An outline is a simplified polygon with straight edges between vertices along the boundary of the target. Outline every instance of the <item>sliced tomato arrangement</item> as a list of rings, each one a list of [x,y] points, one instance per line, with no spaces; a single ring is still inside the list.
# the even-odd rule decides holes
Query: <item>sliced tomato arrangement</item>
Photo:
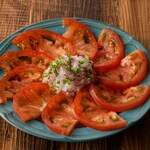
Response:
[[[77,94],[74,101],[74,111],[79,121],[86,126],[99,130],[111,130],[119,128],[122,128],[126,126],[126,121],[114,112],[113,111],[109,111],[106,109],[99,107],[95,102],[87,89],[86,88],[81,90],[77,93]]]
[[[39,68],[40,67],[33,66],[29,65],[31,66],[24,66],[18,67],[8,72],[0,81],[0,103],[4,103],[7,102],[7,99],[12,99],[14,96],[20,89],[33,82],[41,82],[42,77],[43,69]]]
[[[13,104],[14,110],[19,116],[23,121],[28,121],[30,120],[39,118],[41,115],[41,113],[44,108],[49,100],[54,94],[54,93],[50,88],[48,84],[44,83],[32,83],[27,86],[26,86],[17,92],[13,99]]]
[[[97,55],[96,60],[94,60],[94,69],[99,72],[106,72],[110,70],[111,70],[119,65],[121,60],[123,59],[124,55],[124,49],[123,44],[119,36],[113,31],[111,29],[105,28],[105,30],[104,28],[99,36],[98,43],[98,45],[99,49]]]
[[[13,39],[11,42],[22,50],[13,50],[1,56],[0,57],[0,69],[5,70],[5,73],[0,80],[0,104],[6,103],[8,100],[12,100],[13,104],[14,110],[23,121],[26,122],[30,120],[40,118],[49,129],[60,134],[67,135],[67,136],[71,134],[73,130],[79,122],[83,125],[98,130],[106,131],[109,130],[113,130],[126,127],[127,121],[129,120],[124,120],[119,113],[137,107],[145,102],[149,98],[150,92],[150,85],[139,85],[139,82],[146,76],[148,69],[148,61],[145,53],[141,50],[136,50],[124,57],[125,50],[121,39],[117,33],[107,28],[103,29],[97,41],[95,37],[90,29],[82,23],[69,18],[64,18],[62,21],[63,26],[67,28],[65,32],[61,35],[52,31],[38,28],[26,31],[20,34]],[[81,56],[90,56],[83,60],[90,60],[92,70],[88,71],[87,77],[93,75],[95,80],[89,80],[93,82],[78,90],[75,96],[67,95],[70,92],[63,93],[61,90],[58,94],[52,87],[53,85],[48,85],[51,83],[43,83],[44,81],[43,71],[47,70],[47,67],[54,70],[54,74],[47,73],[48,77],[50,75],[56,79],[55,74],[58,74],[56,66],[64,64],[57,58],[64,55],[68,55],[68,62],[71,67],[72,60],[70,56],[77,55],[80,61],[73,62],[75,66],[79,66],[80,68],[76,68],[73,73],[77,73],[81,77],[85,75],[77,71],[82,70],[81,65],[83,62]],[[66,83],[72,88],[70,79],[61,81]],[[55,58],[58,63],[56,62],[51,63]],[[67,69],[72,70],[65,65]],[[60,84],[59,79],[57,84]]]
[[[136,50],[134,51],[121,60],[121,62],[119,66],[111,71],[104,73],[100,73],[98,76],[98,81],[101,83],[105,84],[108,88],[117,89],[124,89],[129,87],[134,86],[140,82],[146,75],[148,70],[148,62],[146,56],[142,50]]]
[[[32,50],[37,50],[43,52],[44,52],[52,58],[54,59],[63,55],[75,55],[76,53],[75,49],[73,44],[71,43],[65,38],[59,34],[56,33],[48,30],[40,29],[34,29],[32,30],[26,31],[22,33],[12,40],[12,43],[22,49],[25,50],[31,49]]]
[[[98,50],[98,44],[93,34],[87,26],[82,23],[69,18],[65,18],[61,21],[63,21],[63,27],[64,25],[67,29],[67,31],[62,35],[71,41],[75,47],[78,55],[85,56],[85,55],[89,56],[92,60],[96,57],[96,54]]]
[[[47,126],[50,129],[56,132],[61,134],[68,135],[72,132],[75,126],[78,122],[78,121],[75,117],[73,111],[73,99],[65,95],[65,94],[61,92],[55,95],[51,98],[46,106],[42,112],[42,118],[44,122]]]
[[[0,68],[6,70],[7,72],[19,66],[31,65],[35,65],[41,68],[46,69],[51,61],[52,61],[52,58],[45,53],[40,52],[31,50],[26,50],[22,51],[16,50],[12,50],[14,51],[10,51],[5,54],[1,56],[0,57]]]
[[[128,88],[124,90],[115,90],[109,89],[104,86],[101,85],[97,86],[93,84],[90,87],[90,92],[92,96],[95,101],[99,106],[111,111],[120,112],[135,108],[136,107],[142,104],[146,101],[150,94],[150,88],[147,86],[140,85]]]

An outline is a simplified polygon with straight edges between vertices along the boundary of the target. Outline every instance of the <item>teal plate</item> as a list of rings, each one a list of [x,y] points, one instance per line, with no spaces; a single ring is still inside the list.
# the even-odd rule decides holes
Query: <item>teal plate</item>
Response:
[[[19,129],[29,134],[42,138],[56,141],[73,142],[82,141],[86,141],[98,139],[113,135],[122,131],[126,129],[134,124],[140,119],[144,116],[145,113],[149,110],[150,106],[150,97],[144,104],[134,109],[127,111],[123,112],[120,114],[127,122],[127,127],[122,129],[110,131],[99,131],[86,127],[76,128],[71,135],[67,136],[64,136],[56,133],[48,129],[47,128],[44,123],[41,122],[36,120],[33,120],[26,123],[22,122],[21,120],[14,111],[12,106],[12,102],[10,101],[9,101],[5,104],[0,105],[0,116],[4,119],[9,123]],[[150,60],[150,53],[146,50],[142,44],[141,44],[134,38],[125,32],[121,30],[120,29],[97,21],[85,19],[75,18],[76,19],[81,22],[85,24],[89,27],[96,37],[97,38],[103,27],[104,28],[110,28],[115,31],[119,34],[124,44],[125,48],[125,53],[126,55],[133,51],[137,49],[142,49],[145,53],[147,56],[148,60]],[[0,56],[8,51],[15,50],[17,49],[17,47],[11,44],[11,40],[19,34],[30,29],[39,28],[41,28],[54,31],[61,34],[66,31],[65,30],[65,29],[62,25],[62,20],[60,19],[57,19],[53,20],[49,20],[30,25],[17,31],[4,40],[0,45]],[[144,79],[140,84],[146,85],[150,85],[150,68],[147,75]],[[2,76],[2,71],[0,74],[1,78]]]

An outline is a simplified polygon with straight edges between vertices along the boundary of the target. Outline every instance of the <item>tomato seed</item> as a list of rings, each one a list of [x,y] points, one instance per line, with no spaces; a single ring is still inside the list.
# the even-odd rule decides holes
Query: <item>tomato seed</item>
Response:
[[[114,114],[113,113],[110,117],[111,120],[114,121],[118,121],[119,119],[118,115]]]
[[[109,42],[109,47],[115,47],[115,43],[111,40]]]
[[[95,122],[100,123],[104,122],[104,120],[102,116],[95,116],[97,117],[93,117],[91,120]]]

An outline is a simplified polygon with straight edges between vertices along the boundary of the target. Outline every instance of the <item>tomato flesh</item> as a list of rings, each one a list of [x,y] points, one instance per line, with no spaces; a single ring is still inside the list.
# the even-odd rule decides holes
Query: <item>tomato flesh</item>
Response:
[[[124,58],[122,59],[120,65],[116,68],[108,72],[104,73],[99,73],[98,76],[98,81],[101,83],[105,84],[108,88],[117,89],[124,89],[133,86],[137,85],[145,76],[148,70],[148,61],[146,57],[146,56],[142,50],[136,50],[134,51]]]
[[[97,130],[112,130],[125,127],[126,125],[126,121],[114,112],[113,111],[109,111],[98,106],[95,102],[90,94],[87,90],[88,89],[81,89],[77,94],[74,101],[74,111],[76,115],[76,116],[80,122],[84,125]]]
[[[63,25],[67,28],[67,30],[63,35],[64,37],[68,39],[72,42],[76,49],[77,54],[83,56],[87,55],[88,56],[93,60],[96,56],[96,55],[98,48],[98,44],[93,34],[87,26],[82,23],[72,19],[68,18],[65,18],[61,21],[63,21]]]
[[[40,39],[41,41],[41,36],[34,31],[36,30],[30,30],[26,31],[22,33],[15,37],[12,41],[12,43],[18,47],[23,50],[35,50],[35,45],[39,44]]]
[[[51,61],[52,61],[51,57],[50,57],[44,53],[36,51],[30,50],[26,50],[22,51],[18,50],[12,50],[14,51],[10,51],[0,57],[0,68],[1,68],[7,71],[7,72],[19,66],[31,65],[35,65],[41,68],[46,69]]]
[[[48,101],[53,94],[54,96],[54,92],[50,89],[48,84],[44,83],[32,83],[18,91],[16,95],[14,96],[13,100],[13,104],[14,110],[19,116],[25,122],[30,120],[39,118],[41,114],[41,112],[44,108],[48,102]]]
[[[99,48],[96,59],[94,61],[94,69],[99,72],[106,72],[118,66],[119,65],[121,60],[123,59],[124,55],[124,49],[123,44],[120,38],[115,31],[111,30],[112,29],[104,28],[99,36],[98,42],[98,46]]]
[[[33,82],[41,82],[43,71],[44,70],[40,68],[35,66],[29,65],[30,66],[25,66],[17,67],[14,69],[8,72],[0,81],[0,103],[6,103],[7,101],[7,99],[12,99],[14,96],[20,89]]]
[[[46,106],[42,112],[42,118],[44,122],[50,130],[54,131],[60,134],[67,135],[71,134],[71,133],[78,122],[76,118],[74,116],[72,108],[73,100],[72,98],[66,96],[64,93],[61,92],[55,95],[51,98]]]
[[[97,86],[92,84],[90,87],[90,92],[92,96],[95,101],[99,106],[111,111],[120,112],[135,108],[136,107],[140,106],[142,104],[148,99],[150,92],[149,86],[138,85],[138,86],[131,87],[127,89],[123,90],[115,90],[109,89],[104,86],[101,85]]]

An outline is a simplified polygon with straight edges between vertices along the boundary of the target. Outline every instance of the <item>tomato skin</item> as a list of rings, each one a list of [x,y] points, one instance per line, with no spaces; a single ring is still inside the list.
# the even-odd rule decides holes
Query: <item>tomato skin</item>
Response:
[[[70,18],[63,18],[62,23],[63,21],[63,27],[64,25],[67,29],[65,33],[64,32],[63,36],[71,41],[75,47],[78,55],[83,56],[87,55],[88,56],[93,60],[95,59],[97,51],[98,51],[98,44],[93,34],[90,30],[86,25],[82,23],[77,21]]]
[[[110,111],[109,111],[98,106],[95,102],[90,94],[87,89],[81,89],[77,94],[74,101],[74,114],[75,112],[77,119],[78,117],[79,122],[86,126],[94,129],[99,130],[105,131],[112,130],[125,127],[126,125],[126,121],[115,113],[116,112]]]
[[[71,42],[70,42],[64,37],[56,33],[49,30],[46,30],[38,28],[37,29],[33,29],[22,33],[13,39],[12,42],[13,44],[18,46],[20,48],[24,50],[29,50],[27,49],[36,50],[41,52],[45,52],[48,55],[53,59],[55,59],[63,55],[75,55],[76,53],[75,48],[72,44]]]
[[[97,52],[97,57],[94,61],[94,67],[95,71],[102,72],[106,72],[118,66],[119,65],[121,60],[123,59],[124,55],[124,49],[123,44],[120,38],[115,31],[112,30],[107,28],[104,28],[100,34],[99,37],[98,41],[99,47],[98,54]]]
[[[132,109],[139,106],[145,102],[148,98],[150,93],[150,90],[148,86],[139,85],[134,87],[131,87],[127,89],[123,90],[112,90],[107,88],[103,86],[98,86],[91,84],[89,89],[90,93],[95,101],[99,106],[111,111],[120,112],[126,111],[127,110]]]
[[[142,50],[136,50],[134,51],[128,55],[123,59],[118,67],[108,72],[104,73],[99,73],[98,76],[98,82],[103,84],[109,88],[116,89],[122,89],[129,88],[129,87],[137,85],[140,81],[142,81],[146,74],[147,74],[148,68],[148,61],[146,57],[146,56]]]
[[[56,132],[60,134],[67,135],[71,134],[71,133],[78,122],[75,118],[73,112],[72,107],[73,103],[73,99],[67,96],[62,92],[61,92],[51,97],[51,98],[46,106],[42,112],[42,118],[47,127],[51,130]]]
[[[35,66],[29,65],[30,66],[25,66],[17,67],[14,69],[8,72],[0,81],[0,103],[6,103],[8,98],[12,99],[14,96],[20,89],[33,82],[41,82],[43,71],[44,70],[40,68]]]
[[[44,53],[36,51],[30,50],[26,50],[22,51],[18,50],[12,50],[14,51],[10,51],[6,53],[0,57],[0,68],[1,68],[7,71],[7,72],[15,68],[15,67],[28,65],[32,64],[30,65],[35,65],[41,68],[46,69],[51,61],[52,61],[52,58]]]
[[[48,102],[48,101],[54,94],[53,90],[52,92],[48,84],[44,83],[31,83],[23,88],[17,92],[13,99],[13,106],[14,110],[24,122],[34,119],[40,118],[41,112],[44,108]]]

